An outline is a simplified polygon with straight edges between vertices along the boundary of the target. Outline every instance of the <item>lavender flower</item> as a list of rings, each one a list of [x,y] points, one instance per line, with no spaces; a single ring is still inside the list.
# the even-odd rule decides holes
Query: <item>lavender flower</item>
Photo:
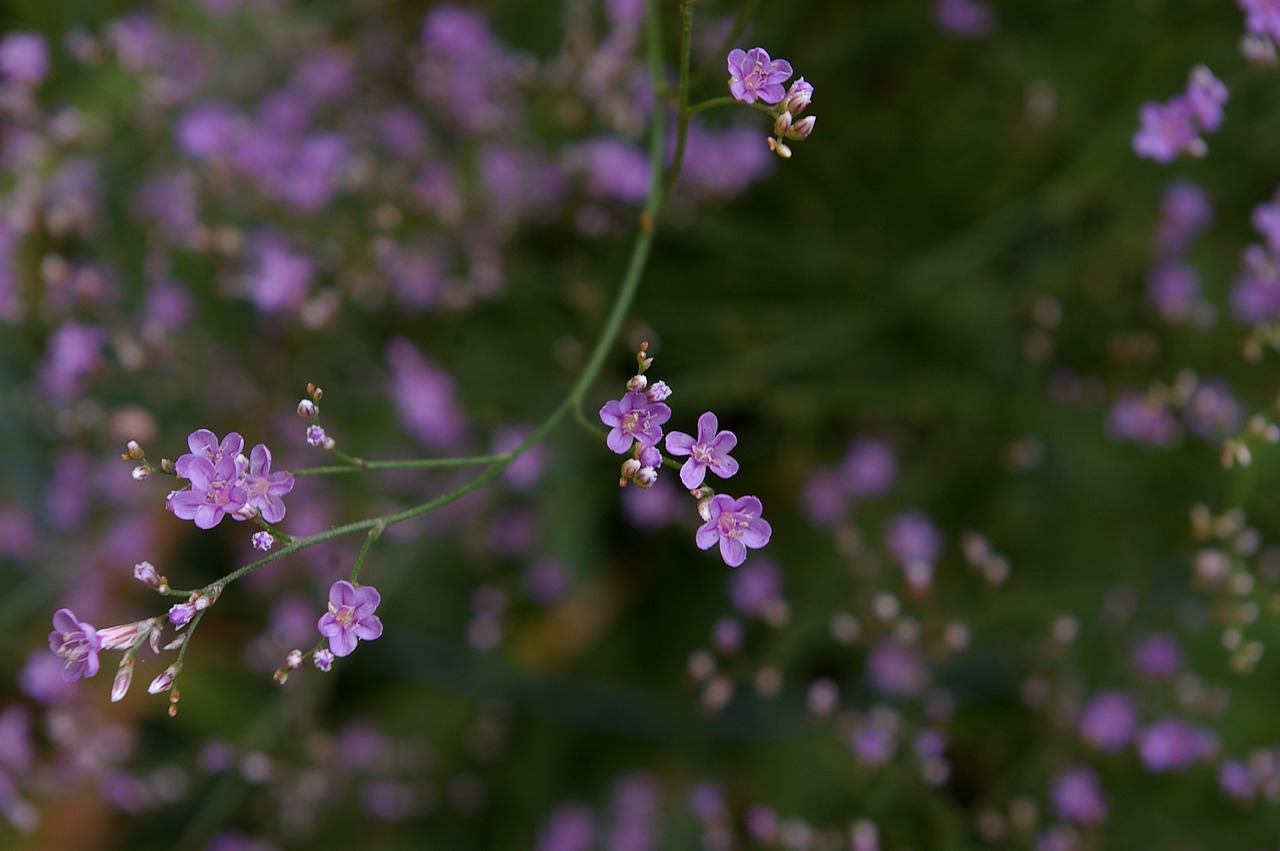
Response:
[[[42,35],[32,32],[13,32],[0,39],[0,78],[7,82],[11,81],[26,86],[34,86],[40,83],[48,73],[49,62],[47,46]]]
[[[183,468],[191,484],[188,489],[171,492],[167,500],[167,507],[180,519],[193,520],[198,528],[209,529],[218,525],[225,516],[241,510],[247,503],[247,493],[239,483],[244,467],[243,456],[224,456],[216,464],[205,457],[192,457]]]
[[[768,104],[776,104],[785,96],[786,90],[783,84],[790,78],[793,72],[791,65],[785,60],[772,60],[765,49],[757,47],[747,51],[740,49],[731,50],[726,59],[730,75],[729,86],[731,93],[736,100],[749,104],[759,99]]]
[[[226,457],[236,458],[243,450],[243,438],[238,433],[232,432],[219,441],[215,433],[207,429],[199,429],[188,436],[189,453],[181,455],[174,463],[174,470],[180,478],[189,478],[187,471],[189,465],[197,458],[204,458],[216,464]]]
[[[746,496],[736,499],[723,494],[717,494],[701,502],[699,508],[705,522],[695,533],[695,542],[700,549],[706,550],[719,543],[721,557],[730,567],[737,567],[745,561],[747,548],[760,549],[769,543],[772,531],[770,524],[761,517],[762,505],[756,496]]]
[[[732,477],[738,470],[738,462],[727,454],[737,445],[737,437],[732,431],[718,431],[718,422],[714,413],[706,412],[698,419],[698,434],[696,438],[679,431],[672,431],[666,438],[666,450],[673,455],[690,457],[681,468],[680,479],[687,489],[694,490],[702,485],[708,468],[723,480]]]
[[[246,493],[246,504],[258,510],[262,518],[269,523],[277,523],[285,517],[286,509],[281,497],[291,491],[294,485],[294,476],[288,472],[271,473],[272,456],[270,450],[262,444],[257,444],[251,451],[247,473],[244,479],[244,489]]]
[[[354,651],[359,639],[374,640],[382,634],[383,628],[381,621],[374,613],[380,602],[380,593],[371,586],[356,587],[349,581],[341,580],[332,584],[329,595],[329,611],[320,617],[317,624],[318,631],[329,640],[330,648],[335,656],[345,657]]]
[[[1190,180],[1175,180],[1168,184],[1162,196],[1161,219],[1155,238],[1156,250],[1165,256],[1176,255],[1186,250],[1192,237],[1211,223],[1213,216],[1212,205],[1204,190]]]
[[[1077,728],[1080,738],[1105,752],[1111,753],[1122,749],[1133,737],[1138,725],[1138,717],[1134,700],[1130,695],[1116,691],[1103,691],[1096,694],[1085,707],[1080,717]]]
[[[1249,32],[1268,37],[1275,41],[1280,41],[1280,6],[1273,0],[1238,0],[1238,3],[1245,13],[1245,27]]]
[[[996,19],[994,11],[989,5],[973,0],[936,0],[933,4],[933,15],[940,30],[949,35],[959,38],[977,38],[988,34],[996,27]]]
[[[1098,775],[1091,769],[1083,766],[1075,766],[1058,774],[1051,783],[1050,797],[1059,818],[1080,824],[1095,824],[1105,820],[1107,813],[1107,803],[1101,791]]]
[[[660,401],[651,403],[644,393],[632,391],[625,393],[621,400],[610,400],[601,408],[599,415],[603,423],[611,427],[606,442],[610,450],[622,455],[630,452],[635,440],[646,446],[655,446],[662,437],[661,425],[671,417],[671,409]]]
[[[1237,320],[1244,324],[1263,324],[1280,317],[1280,274],[1270,253],[1259,245],[1249,245],[1243,253],[1244,272],[1237,280],[1230,296],[1232,311]]]
[[[1175,97],[1165,104],[1152,101],[1143,104],[1139,111],[1140,127],[1132,139],[1133,150],[1139,156],[1163,163],[1169,163],[1181,153],[1198,151],[1197,142],[1203,144],[1194,125],[1192,112],[1185,98]]]
[[[1193,726],[1176,717],[1166,716],[1148,727],[1139,734],[1137,745],[1140,758],[1146,769],[1152,773],[1160,773],[1185,770],[1200,759],[1210,756],[1216,751],[1218,744],[1216,735],[1210,730]]]
[[[100,666],[98,652],[102,647],[95,628],[91,624],[78,621],[71,609],[63,608],[54,613],[52,624],[54,629],[49,635],[50,649],[64,660],[61,669],[61,679],[67,683],[96,675]]]

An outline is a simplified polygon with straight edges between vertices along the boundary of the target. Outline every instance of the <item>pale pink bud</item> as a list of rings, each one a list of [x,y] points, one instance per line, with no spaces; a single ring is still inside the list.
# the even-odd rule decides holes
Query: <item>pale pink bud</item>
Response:
[[[309,399],[303,399],[298,403],[297,412],[299,416],[305,419],[312,419],[316,417],[319,411],[318,407],[314,402]]]
[[[111,702],[117,702],[123,698],[130,688],[134,670],[134,659],[127,655],[121,662],[112,685],[110,696]]]
[[[672,391],[664,381],[659,380],[648,387],[645,395],[649,402],[653,403],[662,402],[670,396]]]
[[[793,117],[791,112],[785,110],[775,119],[774,132],[775,136],[780,137],[786,136],[792,127]]]
[[[148,693],[153,694],[157,694],[171,689],[180,670],[179,665],[175,664],[170,666],[153,680],[148,687]]]
[[[651,466],[647,466],[640,468],[633,479],[639,488],[650,488],[657,480],[658,474],[656,469]]]
[[[140,582],[151,588],[159,588],[163,580],[154,566],[149,561],[143,561],[136,564],[133,569],[133,577]]]
[[[791,84],[782,103],[783,107],[794,115],[798,115],[805,110],[811,102],[813,87],[801,77]]]
[[[767,142],[770,149],[783,159],[789,159],[792,154],[790,147],[783,142],[772,137],[768,137]]]
[[[637,460],[633,458],[628,458],[621,466],[621,476],[624,480],[631,479],[638,473],[643,465]]]
[[[808,138],[812,131],[813,127],[816,122],[816,116],[811,115],[803,118],[794,124],[786,134],[787,138],[801,140]]]
[[[643,392],[648,384],[648,379],[643,375],[638,374],[629,379],[627,386],[628,391],[635,392]]]
[[[149,468],[144,465],[137,465],[131,472],[132,480],[140,482],[146,480],[150,474]]]
[[[127,444],[127,454],[130,459],[135,460],[141,460],[145,457],[145,453],[139,443],[135,440],[130,440]]]
[[[189,623],[196,613],[197,609],[194,603],[188,602],[186,603],[176,604],[170,608],[168,615],[168,619],[173,626],[178,627],[182,627]]]
[[[291,670],[295,670],[300,667],[303,658],[301,650],[297,649],[293,649],[287,654],[285,664]]]

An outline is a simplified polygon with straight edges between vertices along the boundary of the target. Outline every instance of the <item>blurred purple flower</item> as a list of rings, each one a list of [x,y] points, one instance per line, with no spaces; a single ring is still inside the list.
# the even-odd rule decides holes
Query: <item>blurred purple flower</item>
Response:
[[[1238,4],[1245,12],[1245,28],[1250,32],[1269,37],[1274,41],[1280,42],[1280,7],[1275,0],[1237,0]]]
[[[885,544],[893,558],[903,567],[915,563],[933,564],[937,560],[943,545],[943,536],[927,515],[919,510],[910,510],[890,518],[885,525]]]
[[[897,473],[897,461],[891,450],[882,442],[868,438],[860,438],[850,445],[841,466],[846,492],[856,499],[872,499],[887,495],[895,484]]]
[[[888,697],[901,699],[918,696],[929,683],[929,672],[918,652],[892,641],[881,641],[872,648],[866,663],[866,677],[871,686]]]
[[[1130,695],[1117,691],[1100,691],[1083,708],[1077,727],[1080,738],[1105,752],[1111,753],[1122,749],[1133,738],[1138,726],[1136,703]]]
[[[592,198],[617,200],[631,203],[642,203],[649,196],[651,171],[647,154],[636,146],[614,138],[602,137],[584,142],[574,148],[570,156],[576,167],[584,176],[587,194]]]
[[[1243,251],[1242,260],[1244,270],[1232,290],[1230,298],[1233,315],[1243,324],[1252,325],[1269,323],[1280,316],[1280,277],[1273,258],[1262,246],[1250,245]]]
[[[1146,283],[1146,295],[1160,317],[1165,323],[1177,323],[1190,321],[1200,303],[1200,278],[1195,266],[1180,260],[1169,260],[1155,264],[1148,272]]]
[[[1180,648],[1175,638],[1170,633],[1156,633],[1146,637],[1135,646],[1132,653],[1131,662],[1135,670],[1142,676],[1157,679],[1170,679],[1178,675],[1183,667],[1183,660]]]
[[[1188,724],[1177,717],[1165,716],[1138,734],[1137,748],[1144,767],[1151,773],[1160,773],[1185,770],[1198,761],[1213,755],[1218,745],[1217,736],[1213,731]]]
[[[1179,430],[1175,419],[1167,406],[1147,394],[1135,391],[1124,391],[1117,396],[1108,415],[1107,426],[1112,436],[1119,440],[1126,440],[1153,447],[1166,447],[1176,442],[1179,436]]]
[[[0,41],[0,81],[10,82],[29,87],[37,85],[46,77],[49,67],[48,49],[43,36],[34,32],[13,31],[7,34]]]
[[[996,18],[994,10],[987,4],[973,0],[933,0],[933,14],[936,24],[943,33],[960,38],[975,38],[987,35],[996,28]]]
[[[1211,202],[1202,188],[1190,180],[1178,179],[1170,182],[1165,188],[1162,198],[1160,223],[1156,231],[1155,244],[1157,252],[1163,256],[1177,255],[1186,251],[1192,238],[1212,222],[1213,212]]]
[[[1084,766],[1074,766],[1056,775],[1051,782],[1050,798],[1059,819],[1080,824],[1095,824],[1105,820],[1108,811],[1107,802],[1102,793],[1098,776],[1092,769]]]
[[[465,423],[454,398],[454,384],[449,375],[432,360],[418,351],[410,341],[404,338],[394,338],[387,344],[385,356],[391,369],[388,392],[395,405],[402,425],[424,445],[437,449],[446,449],[457,445],[465,437]]]
[[[783,601],[783,585],[781,572],[773,561],[765,557],[729,574],[727,580],[727,592],[732,605],[742,614],[749,617],[757,617],[762,615],[778,602]]]
[[[1219,378],[1212,378],[1201,382],[1196,388],[1186,406],[1184,414],[1188,429],[1198,437],[1211,442],[1219,441],[1239,430],[1245,419],[1244,408],[1231,392],[1225,381]]]
[[[569,802],[560,805],[549,814],[543,823],[535,847],[535,851],[590,851],[595,847],[596,827],[595,818],[590,808],[583,803]]]

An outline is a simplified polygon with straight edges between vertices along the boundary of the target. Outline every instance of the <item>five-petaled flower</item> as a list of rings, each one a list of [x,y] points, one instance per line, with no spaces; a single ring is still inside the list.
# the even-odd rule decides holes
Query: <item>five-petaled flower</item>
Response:
[[[718,476],[727,479],[738,472],[738,462],[727,454],[737,445],[737,437],[732,431],[718,431],[718,422],[714,413],[706,412],[699,417],[697,438],[679,431],[672,431],[666,438],[666,450],[673,455],[690,456],[680,470],[680,479],[687,489],[694,490],[702,485],[708,468]]]
[[[708,549],[718,543],[722,558],[730,567],[737,567],[745,561],[747,548],[757,549],[763,547],[769,542],[772,532],[771,525],[761,517],[762,505],[758,498],[750,495],[735,499],[725,494],[717,494],[702,501],[699,505],[700,514],[706,522],[695,533],[695,542],[700,549]]]
[[[644,393],[632,391],[624,394],[621,400],[610,400],[601,408],[599,415],[603,423],[611,427],[606,442],[610,450],[622,455],[631,451],[634,440],[645,446],[655,446],[662,437],[662,426],[671,416],[671,408],[660,402],[651,402]]]
[[[353,652],[359,639],[370,640],[378,638],[383,633],[383,626],[380,620],[374,613],[380,602],[380,593],[371,586],[356,587],[349,581],[341,580],[332,584],[329,595],[329,611],[319,618],[317,626],[320,633],[329,639],[329,646],[335,656],[344,657]]]
[[[792,65],[784,59],[773,60],[763,48],[756,47],[750,50],[734,49],[728,54],[727,63],[730,75],[729,86],[731,93],[736,100],[749,104],[754,103],[757,98],[769,104],[776,104],[785,96],[786,90],[783,84],[793,75]]]
[[[270,451],[263,443],[254,446],[251,452],[244,484],[248,505],[258,510],[262,518],[269,523],[277,523],[284,518],[286,509],[281,497],[291,491],[294,485],[294,476],[288,472],[271,472],[272,456]]]
[[[50,649],[64,660],[60,674],[64,683],[95,676],[100,666],[98,651],[103,648],[95,628],[91,624],[78,621],[71,609],[63,608],[55,612],[52,621],[54,629],[49,636]]]

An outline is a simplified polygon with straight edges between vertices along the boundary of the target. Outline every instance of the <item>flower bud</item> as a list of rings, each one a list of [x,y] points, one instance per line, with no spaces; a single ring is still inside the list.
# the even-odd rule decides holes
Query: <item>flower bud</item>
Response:
[[[271,533],[264,531],[255,532],[251,537],[251,543],[254,549],[265,552],[270,550],[275,542],[275,538]]]
[[[332,651],[327,648],[321,648],[314,653],[313,660],[315,667],[322,672],[326,672],[330,671],[334,660],[334,655]]]
[[[297,407],[297,412],[299,416],[305,419],[312,419],[319,413],[319,409],[312,400],[303,398],[299,403]]]
[[[672,391],[664,381],[659,380],[648,387],[646,391],[646,398],[651,403],[655,403],[662,402],[670,396]]]
[[[197,610],[196,604],[189,602],[188,603],[176,604],[169,609],[168,619],[173,626],[178,627],[183,627],[193,618]]]
[[[144,465],[137,465],[131,472],[132,480],[140,482],[146,480],[150,474],[150,469]]]
[[[791,112],[785,110],[775,119],[774,130],[774,135],[780,138],[787,135],[792,127],[793,117]]]
[[[783,159],[789,159],[792,153],[790,148],[783,142],[769,136],[767,143],[770,149]]]
[[[287,654],[285,664],[290,670],[295,670],[299,668],[302,662],[302,652],[298,649],[293,649]]]
[[[639,461],[633,458],[628,458],[621,466],[619,486],[624,488],[628,481],[633,479],[643,466]]]
[[[638,487],[647,489],[657,482],[658,474],[657,470],[651,466],[644,466],[635,474],[634,481]]]
[[[627,384],[628,391],[635,392],[643,392],[647,386],[648,380],[644,375],[638,374],[630,379]]]
[[[323,446],[325,442],[328,438],[323,428],[317,425],[311,425],[306,430],[306,439],[307,443],[313,446]]]
[[[111,702],[117,702],[123,698],[130,688],[135,664],[132,656],[125,656],[121,661],[112,685],[110,696]]]
[[[801,77],[791,84],[781,104],[793,115],[798,115],[805,110],[812,100],[813,86]]]
[[[136,580],[153,589],[159,588],[163,581],[157,570],[150,562],[143,561],[136,564],[133,569],[133,576]]]
[[[802,140],[808,138],[816,121],[816,116],[811,115],[803,118],[792,126],[789,131],[785,134],[787,138],[798,140]]]
[[[141,460],[145,457],[145,453],[139,443],[135,440],[130,440],[127,444],[127,455],[129,459],[137,461],[137,460]]]
[[[650,446],[642,446],[638,455],[638,460],[643,467],[657,467],[661,465],[662,461],[662,456],[660,452],[656,447]]]
[[[153,680],[148,687],[148,693],[155,694],[171,689],[181,668],[176,663],[170,666]]]

